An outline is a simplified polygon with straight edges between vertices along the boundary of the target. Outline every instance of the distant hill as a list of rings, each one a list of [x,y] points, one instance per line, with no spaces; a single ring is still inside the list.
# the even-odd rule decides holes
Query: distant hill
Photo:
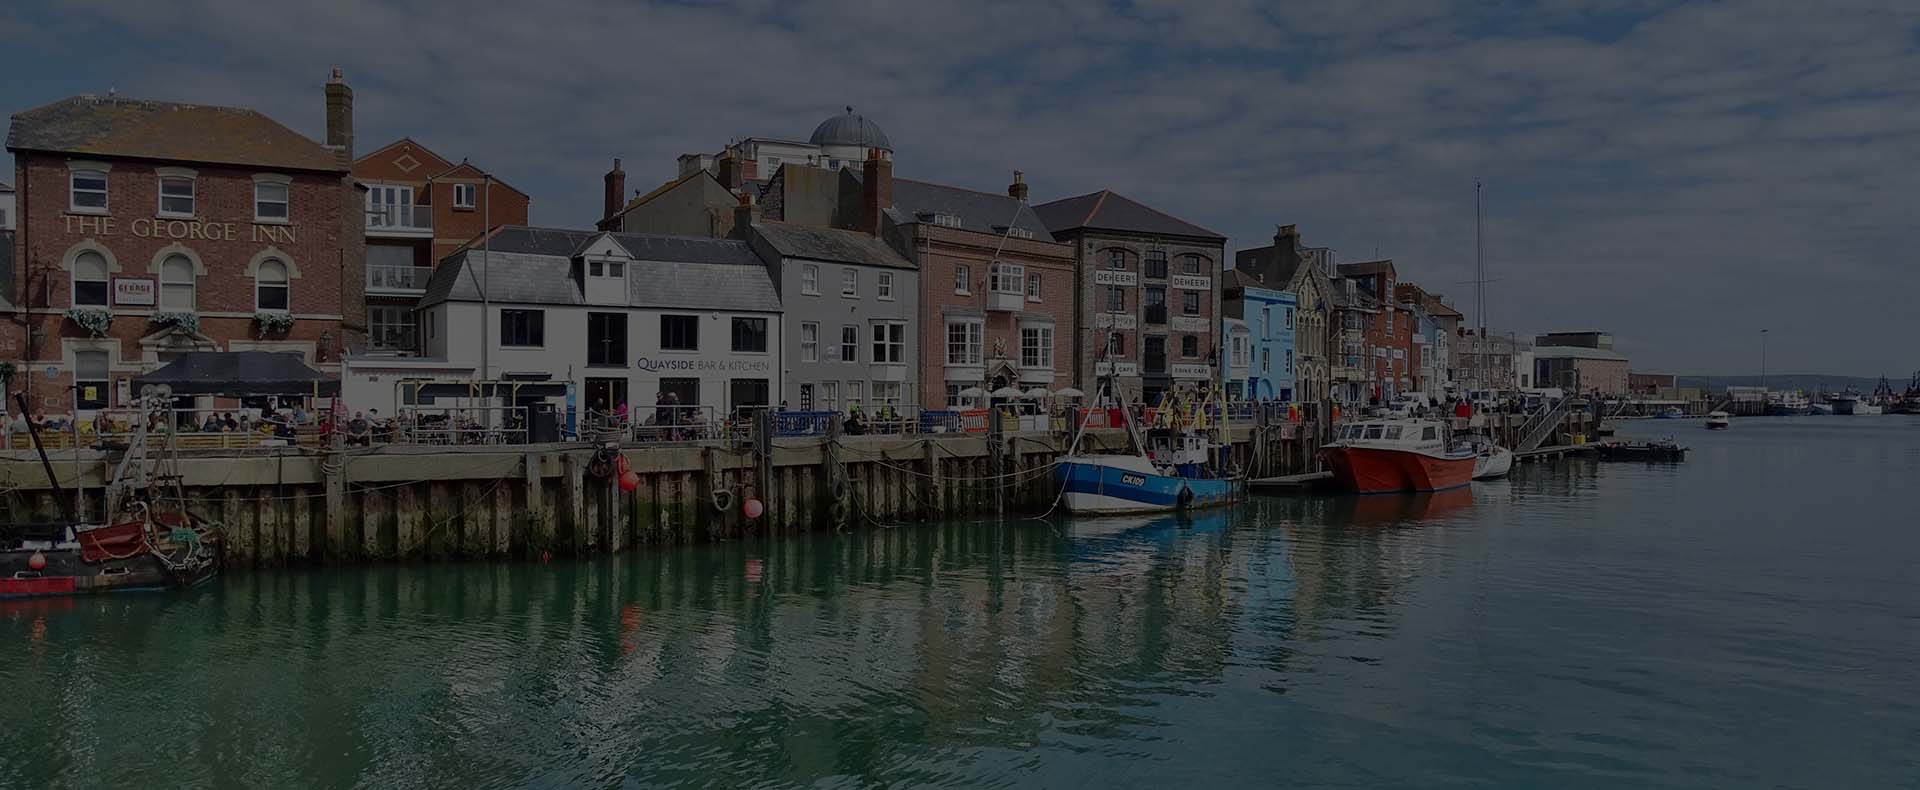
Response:
[[[1765,386],[1775,390],[1796,389],[1808,392],[1839,392],[1851,388],[1863,393],[1870,392],[1878,385],[1879,377],[1863,377],[1817,374],[1770,374],[1764,377]],[[1720,391],[1729,386],[1760,386],[1764,380],[1758,374],[1734,376],[1678,376],[1676,382],[1679,387],[1695,387],[1710,391]],[[1898,389],[1904,388],[1906,379],[1889,376],[1889,381]]]

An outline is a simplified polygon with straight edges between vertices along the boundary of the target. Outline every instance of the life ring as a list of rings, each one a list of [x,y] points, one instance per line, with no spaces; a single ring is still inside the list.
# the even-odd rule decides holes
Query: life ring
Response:
[[[835,497],[830,504],[828,510],[829,520],[836,525],[844,525],[848,523],[848,503],[845,497]]]
[[[1179,507],[1184,508],[1191,506],[1194,499],[1194,494],[1191,488],[1183,485],[1177,496],[1177,502]]]
[[[734,498],[731,489],[720,489],[713,492],[711,499],[715,510],[719,512],[725,512],[731,509]]]

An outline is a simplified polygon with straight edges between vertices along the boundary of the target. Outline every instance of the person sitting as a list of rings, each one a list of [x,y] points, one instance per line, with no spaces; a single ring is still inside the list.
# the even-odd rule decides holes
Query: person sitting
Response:
[[[370,432],[371,426],[363,412],[355,412],[354,416],[347,424],[347,438],[349,443],[370,444]]]
[[[208,433],[217,433],[222,431],[223,425],[218,414],[213,412],[209,412],[206,419],[201,426],[201,431]]]
[[[850,406],[848,416],[843,427],[847,435],[864,435],[868,430],[860,407],[857,403]]]

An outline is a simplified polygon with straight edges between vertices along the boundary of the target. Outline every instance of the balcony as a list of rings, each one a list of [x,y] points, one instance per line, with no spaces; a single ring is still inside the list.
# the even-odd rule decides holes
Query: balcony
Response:
[[[366,290],[368,294],[411,295],[423,295],[432,270],[425,266],[380,264],[369,263],[366,267]]]
[[[986,308],[991,311],[1018,312],[1025,308],[1025,292],[1012,292],[1001,290],[991,290],[987,295],[987,303]]]
[[[424,205],[373,205],[366,210],[366,235],[388,237],[432,237],[432,207]]]

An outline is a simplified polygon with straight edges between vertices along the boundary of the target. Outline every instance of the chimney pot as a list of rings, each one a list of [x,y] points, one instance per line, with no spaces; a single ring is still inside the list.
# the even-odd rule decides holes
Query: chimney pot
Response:
[[[326,114],[326,145],[336,151],[345,162],[351,163],[353,156],[353,96],[351,88],[345,83],[342,70],[336,67],[332,71],[324,87]]]
[[[603,177],[604,186],[603,197],[603,219],[599,224],[601,230],[611,231],[619,229],[615,220],[616,216],[624,206],[624,197],[626,193],[625,178],[621,159],[614,158],[612,167]]]
[[[1024,181],[1024,172],[1016,169],[1013,173],[1013,181],[1009,186],[1008,191],[1008,195],[1013,198],[1022,202],[1027,202],[1029,195],[1029,187]]]
[[[883,228],[883,212],[892,206],[892,163],[880,148],[869,148],[863,168],[861,209],[855,229],[878,237]]]

